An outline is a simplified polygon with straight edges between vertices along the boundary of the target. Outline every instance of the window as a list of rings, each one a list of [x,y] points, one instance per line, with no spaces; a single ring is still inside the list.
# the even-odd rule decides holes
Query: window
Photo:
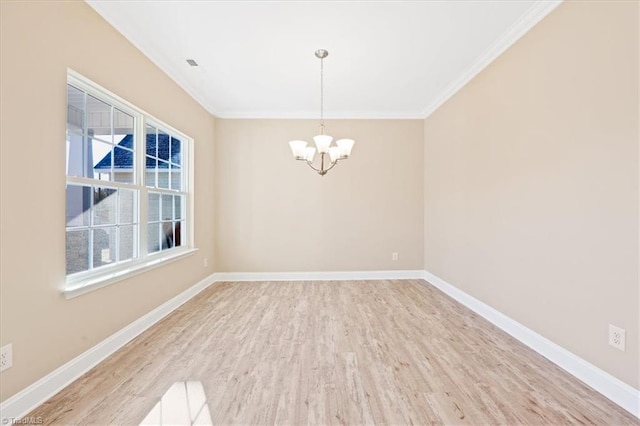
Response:
[[[66,184],[66,257],[67,291],[72,291],[106,281],[188,252],[191,245],[189,230],[188,154],[190,139],[92,83],[74,73],[69,73],[67,89]]]
[[[148,124],[145,129],[146,143],[146,157],[145,182],[148,189],[148,252],[154,252],[161,251],[177,247],[182,245],[182,234],[181,230],[184,226],[184,219],[183,214],[186,197],[183,186],[182,159],[182,141],[174,136],[170,135],[154,126]]]

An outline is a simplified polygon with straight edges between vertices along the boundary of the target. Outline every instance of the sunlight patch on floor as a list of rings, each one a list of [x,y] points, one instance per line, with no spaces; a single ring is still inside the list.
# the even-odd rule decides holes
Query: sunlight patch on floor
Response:
[[[140,424],[145,426],[156,425],[212,425],[210,413],[206,401],[206,397],[202,383],[198,381],[188,381],[184,382],[176,382],[169,388]]]

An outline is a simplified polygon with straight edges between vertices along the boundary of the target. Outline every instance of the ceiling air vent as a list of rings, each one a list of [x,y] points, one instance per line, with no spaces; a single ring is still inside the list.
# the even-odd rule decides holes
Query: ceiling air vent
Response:
[[[198,66],[197,62],[193,59],[187,59],[186,61],[189,65],[193,67],[197,67]]]

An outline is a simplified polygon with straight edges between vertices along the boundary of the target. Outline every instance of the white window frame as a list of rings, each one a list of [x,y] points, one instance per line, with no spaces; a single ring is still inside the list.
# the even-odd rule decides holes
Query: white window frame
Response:
[[[129,189],[137,192],[137,245],[138,257],[119,263],[66,275],[63,291],[65,297],[70,298],[119,281],[197,252],[194,243],[193,186],[193,139],[178,130],[156,118],[69,68],[67,74],[67,83],[113,106],[134,117],[134,148],[136,164],[134,166],[134,183],[125,183],[113,181],[103,181],[91,178],[68,176],[65,169],[66,183],[71,184],[91,185],[119,189]],[[146,186],[145,178],[146,164],[146,137],[145,133],[146,123],[178,138],[181,142],[182,191],[149,187]],[[147,217],[148,192],[155,192],[185,195],[183,216],[186,230],[181,228],[182,246],[156,252],[148,252]],[[65,105],[69,102],[65,99]]]

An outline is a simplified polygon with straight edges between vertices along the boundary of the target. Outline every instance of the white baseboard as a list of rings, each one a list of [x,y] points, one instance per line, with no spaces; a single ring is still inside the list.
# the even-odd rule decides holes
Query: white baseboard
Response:
[[[143,316],[70,361],[6,400],[0,404],[0,416],[3,421],[21,418],[40,405],[136,337],[213,283],[213,274]]]
[[[294,281],[317,280],[371,280],[394,279],[423,279],[472,310],[559,366],[640,419],[640,391],[632,387],[517,322],[505,315],[427,271],[419,270],[399,270],[395,271],[296,272],[270,273],[214,273],[162,305],[135,321],[98,344],[0,404],[0,418],[5,419],[19,419],[44,402],[130,341],[213,283],[224,281]]]
[[[640,418],[640,391],[627,384],[549,340],[484,303],[427,271],[423,274],[427,282],[483,317],[532,349],[542,355],[638,418]]]
[[[213,274],[214,281],[219,282],[225,281],[229,282],[248,281],[323,281],[346,280],[375,280],[398,279],[424,279],[424,270],[387,270],[385,271],[347,271],[325,272],[247,272],[223,272]]]

